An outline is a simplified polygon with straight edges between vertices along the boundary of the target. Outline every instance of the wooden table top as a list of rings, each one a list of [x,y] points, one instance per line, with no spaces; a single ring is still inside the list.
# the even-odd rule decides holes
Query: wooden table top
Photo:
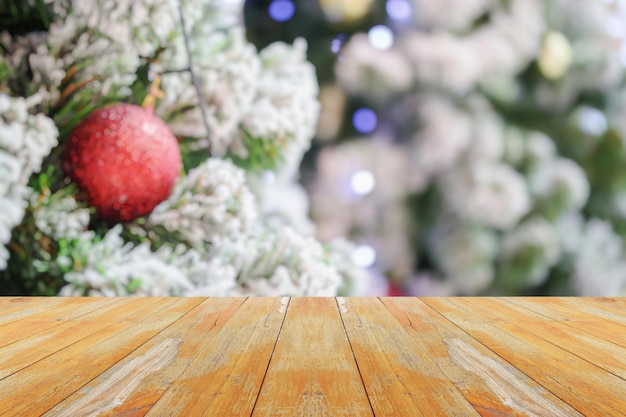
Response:
[[[124,298],[4,298],[0,298],[0,416],[68,416],[99,415],[122,416],[408,416],[620,416],[626,414],[626,298]]]

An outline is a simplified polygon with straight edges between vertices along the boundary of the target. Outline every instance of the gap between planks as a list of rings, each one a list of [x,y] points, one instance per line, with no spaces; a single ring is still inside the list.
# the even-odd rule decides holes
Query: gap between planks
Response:
[[[624,380],[566,350],[561,346],[554,345],[527,329],[513,325],[493,311],[485,309],[477,309],[474,304],[481,300],[471,300],[472,297],[458,298],[425,298],[421,299],[445,317],[456,324],[508,362],[539,383],[546,389],[585,415],[622,416],[626,403],[622,397],[626,389]],[[481,302],[487,302],[490,298],[484,298]],[[576,387],[576,391],[572,391],[571,387]]]
[[[273,383],[273,377],[299,373],[280,364],[290,357],[289,343],[307,344],[302,335],[326,328],[325,317],[312,306],[322,306],[327,317],[337,317],[331,330],[334,338],[329,346],[343,346],[339,357],[353,369],[351,377],[366,395],[361,398],[362,414],[379,417],[404,415],[393,409],[394,401],[411,409],[411,415],[448,415],[451,406],[457,406],[458,415],[498,415],[522,415],[522,402],[538,415],[580,415],[549,389],[555,387],[541,378],[542,374],[532,371],[519,356],[502,349],[502,338],[531,346],[538,344],[531,336],[516,341],[503,334],[504,329],[515,327],[533,336],[519,325],[525,317],[532,318],[541,314],[531,308],[536,307],[552,320],[572,305],[565,299],[558,308],[538,307],[530,301],[509,299],[463,300],[442,300],[423,298],[331,299],[285,298],[280,300],[252,301],[245,299],[238,305],[234,302],[226,314],[218,313],[207,326],[210,336],[192,353],[177,363],[184,342],[177,339],[194,325],[190,317],[201,313],[200,306],[211,303],[206,299],[180,314],[94,377],[78,386],[64,401],[58,402],[49,415],[63,415],[62,410],[73,411],[71,404],[77,400],[79,405],[94,404],[84,400],[84,389],[99,393],[108,377],[120,377],[126,386],[131,386],[134,380],[121,378],[120,369],[130,369],[138,363],[157,364],[154,373],[133,385],[141,392],[131,399],[132,407],[124,412],[124,406],[109,410],[109,415],[165,415],[168,403],[179,398],[180,393],[194,386],[178,380],[179,376],[193,377],[204,363],[193,355],[205,360],[218,359],[212,350],[222,343],[238,344],[239,356],[221,375],[225,378],[219,383],[211,383],[217,396],[208,399],[191,395],[183,399],[183,410],[211,415],[219,409],[220,415],[276,416],[269,411],[276,392],[286,393],[284,409],[288,410],[293,398],[309,402],[309,411],[322,410],[330,395],[339,395],[342,388],[322,373],[304,375],[314,375],[325,390],[306,389],[310,397],[298,398],[299,392],[286,390]],[[616,301],[609,306],[598,307],[613,330],[621,326],[618,312],[623,303]],[[230,399],[218,396],[226,388],[242,393],[245,400],[245,413]],[[234,378],[248,369],[257,369],[248,376],[254,383],[253,390],[243,391]],[[251,342],[246,337],[263,342],[260,359],[244,354]],[[271,314],[255,319],[245,316],[253,312],[256,303],[269,312],[276,309],[281,315]],[[484,305],[506,307],[508,321],[493,314]],[[291,317],[299,310],[306,318],[308,326],[299,325]],[[481,332],[482,326],[491,326],[501,339]],[[463,313],[477,318],[475,325],[468,325]],[[496,386],[479,374],[476,369],[495,378]],[[550,325],[562,328],[577,323],[562,321]],[[588,300],[585,311],[595,310],[595,304]],[[577,403],[581,413],[588,402],[581,400]],[[422,394],[435,392],[440,398],[427,398]],[[481,388],[480,396],[466,387]],[[114,306],[106,305],[94,310],[106,311]],[[507,387],[508,395],[498,390],[498,385]],[[579,312],[580,321],[589,316]],[[46,332],[58,332],[54,326]],[[547,343],[563,348],[538,336]],[[167,373],[175,367],[178,373]],[[382,378],[387,373],[391,379]]]

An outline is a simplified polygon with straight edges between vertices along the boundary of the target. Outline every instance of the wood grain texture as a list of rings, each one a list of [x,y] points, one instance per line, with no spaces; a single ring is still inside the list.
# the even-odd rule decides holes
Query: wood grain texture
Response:
[[[0,297],[0,416],[249,416],[253,417],[434,416],[620,416],[626,413],[626,298],[612,298],[352,298],[42,298]]]
[[[86,405],[95,406],[101,416],[113,416],[136,417],[145,415],[183,371],[187,369],[192,362],[244,302],[245,298],[222,298],[213,300],[205,300],[189,312],[127,356],[113,367],[104,372],[48,412],[45,416],[77,416],[77,410],[85,409]]]
[[[294,298],[290,302],[281,333],[270,363],[268,371],[259,397],[254,409],[253,417],[281,417],[330,416],[344,417],[349,416],[373,416],[353,355],[344,330],[336,301],[330,298]]]
[[[508,323],[535,335],[563,349],[592,363],[608,372],[626,380],[626,349],[614,343],[595,336],[571,326],[561,320],[555,320],[547,321],[540,315],[518,306],[495,298],[485,298],[480,300],[474,299],[463,299],[478,311],[496,312],[497,316]],[[605,320],[598,320],[593,327],[606,333]]]
[[[528,300],[518,297],[502,297],[502,301],[516,305],[541,316],[543,321],[552,322],[559,322],[575,329],[580,332],[595,336],[623,347],[626,347],[626,324],[620,324],[608,319],[590,315],[580,311],[552,302],[548,299],[536,299]]]
[[[68,299],[56,297],[0,297],[0,310],[2,313],[0,316],[0,326],[4,323],[13,321],[20,316],[24,316],[32,314],[38,310],[40,311],[52,308],[56,305],[62,304],[68,302]]]
[[[526,416],[530,415],[545,416],[581,416],[579,413],[517,369],[463,331],[420,300],[409,298],[381,298],[383,303],[398,321],[423,348],[428,355],[445,374],[448,379],[453,382],[467,399],[482,416]]]
[[[200,303],[202,299],[164,298],[159,299],[148,298],[144,299],[129,299],[123,300],[127,305],[125,312],[116,317],[114,323],[92,335],[60,350],[54,355],[45,358],[5,378],[0,381],[0,402],[3,406],[0,411],[0,415],[33,416],[42,414],[95,377],[112,366],[169,324]]]
[[[568,297],[563,298],[551,298],[555,305],[564,306],[572,310],[583,312],[591,317],[602,318],[619,324],[626,325],[626,316],[624,313],[626,310],[626,299],[622,298],[579,297],[581,298]],[[542,300],[533,300],[537,302]]]
[[[111,325],[122,316],[128,313],[128,304],[116,299],[107,300],[103,299],[85,305],[81,305],[71,313],[66,312],[61,309],[56,309],[37,316],[25,326],[22,319],[18,322],[24,330],[23,334],[32,336],[22,338],[4,347],[0,356],[0,380],[5,378],[32,364],[52,355],[73,344]],[[40,326],[42,316],[50,316],[42,323],[48,323],[55,314],[59,314],[60,318],[55,321],[56,326]],[[147,306],[152,305],[156,300],[146,299]],[[0,334],[7,330],[13,326],[6,326],[0,329]],[[141,307],[143,303],[137,303],[137,308]]]
[[[251,414],[285,315],[288,299],[266,298],[248,298],[216,336],[211,339],[191,363],[150,410],[147,415],[152,416],[245,416]]]
[[[121,299],[103,298],[92,299],[82,298],[74,300],[59,298],[41,298],[41,303],[22,303],[18,309],[2,309],[0,316],[0,347],[10,344],[38,333],[43,330],[57,326],[63,321],[75,319],[83,315],[109,304],[119,302]]]
[[[378,299],[350,298],[345,300],[341,315],[374,411],[376,416],[420,415],[431,416],[447,416],[453,409],[458,416],[468,416],[479,415],[458,389],[443,373],[424,350],[422,345],[413,339]]]
[[[610,373],[570,352],[500,318],[496,312],[489,312],[485,310],[477,311],[461,298],[422,298],[423,301],[518,369],[536,381],[584,415],[613,416],[622,416],[626,407],[626,401],[623,395],[626,391],[626,381]]]

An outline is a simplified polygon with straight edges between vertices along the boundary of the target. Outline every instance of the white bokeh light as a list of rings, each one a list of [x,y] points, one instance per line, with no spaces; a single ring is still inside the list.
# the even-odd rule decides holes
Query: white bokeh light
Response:
[[[353,191],[357,194],[362,196],[366,195],[370,193],[374,190],[376,183],[375,178],[372,172],[365,170],[359,170],[353,174],[350,180],[350,184]]]
[[[262,176],[263,182],[267,185],[275,185],[276,181],[276,175],[274,171],[270,170],[267,170],[263,172]]]
[[[592,107],[584,106],[579,109],[578,122],[581,131],[589,135],[599,136],[605,133],[608,128],[608,122],[605,114],[601,111]]]
[[[392,30],[388,27],[384,25],[376,25],[371,28],[368,32],[368,38],[369,42],[373,48],[380,50],[386,50],[392,47],[394,42],[394,35]]]
[[[358,266],[363,268],[367,268],[373,266],[376,260],[376,252],[372,246],[368,245],[358,245],[354,250],[352,254],[352,261]]]

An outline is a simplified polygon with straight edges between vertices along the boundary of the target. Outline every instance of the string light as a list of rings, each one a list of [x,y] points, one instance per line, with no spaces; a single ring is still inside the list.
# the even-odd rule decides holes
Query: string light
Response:
[[[354,112],[352,120],[354,128],[360,133],[367,134],[373,132],[376,128],[378,123],[378,119],[376,113],[372,109],[368,108],[360,108]]]
[[[285,22],[289,20],[294,16],[295,12],[295,4],[290,0],[273,0],[270,4],[268,8],[268,13],[272,19],[278,22]]]

